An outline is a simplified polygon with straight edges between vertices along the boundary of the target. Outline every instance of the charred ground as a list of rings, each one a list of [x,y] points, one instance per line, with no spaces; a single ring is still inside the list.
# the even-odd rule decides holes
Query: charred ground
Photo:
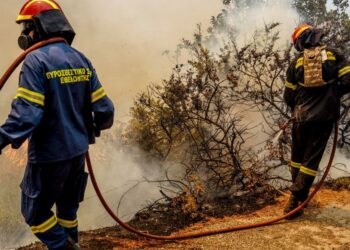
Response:
[[[301,218],[294,221],[283,221],[273,226],[191,240],[166,242],[146,239],[131,234],[117,226],[80,233],[82,249],[216,249],[220,246],[232,249],[249,249],[260,245],[261,249],[308,249],[314,248],[331,249],[350,249],[350,203],[349,178],[342,178],[335,181],[328,182],[311,203]],[[184,214],[178,204],[177,207],[170,203],[166,204],[157,203],[139,212],[129,224],[142,231],[162,235],[166,235],[214,229],[266,220],[281,214],[288,196],[266,193],[262,193],[240,197],[227,197],[218,199],[204,206],[198,214]],[[41,244],[37,243],[19,249],[23,250],[45,249]]]

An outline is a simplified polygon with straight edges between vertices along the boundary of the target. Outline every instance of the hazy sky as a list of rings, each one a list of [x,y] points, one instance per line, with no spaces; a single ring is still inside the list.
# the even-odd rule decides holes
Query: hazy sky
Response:
[[[173,51],[182,38],[191,38],[197,23],[208,24],[211,16],[218,14],[222,6],[221,0],[127,0],[57,0],[77,33],[73,46],[85,53],[92,61],[108,93],[115,102],[120,117],[126,115],[134,97],[151,82],[158,82],[170,72],[172,64],[166,56],[162,56],[162,52],[169,49]],[[14,21],[22,5],[26,1],[1,0],[0,7],[0,31],[2,35],[1,48],[0,72],[5,71],[6,66],[21,52],[17,45],[17,37],[20,30]],[[0,111],[6,109],[15,93],[18,73],[17,73],[5,89],[7,94],[1,93]],[[2,121],[6,117],[2,112],[0,118]]]

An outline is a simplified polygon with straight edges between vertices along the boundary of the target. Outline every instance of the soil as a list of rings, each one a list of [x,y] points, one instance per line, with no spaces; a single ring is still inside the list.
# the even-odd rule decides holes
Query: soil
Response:
[[[350,190],[323,188],[304,211],[303,216],[290,221],[286,220],[271,226],[189,240],[168,242],[145,239],[134,235],[118,227],[107,228],[80,233],[80,244],[83,249],[161,249],[248,249],[333,249],[345,250],[350,248]],[[198,215],[183,215],[179,217],[175,209],[170,209],[160,206],[154,208],[148,212],[142,211],[129,223],[141,230],[153,233],[167,235],[174,233],[178,234],[215,229],[224,228],[241,224],[249,224],[270,219],[282,214],[283,208],[288,198],[285,194],[275,199],[268,199],[260,197],[249,197],[248,203],[237,202],[237,198],[226,198],[220,199],[211,204],[206,204]],[[45,249],[40,243],[36,243],[19,249],[23,250]]]

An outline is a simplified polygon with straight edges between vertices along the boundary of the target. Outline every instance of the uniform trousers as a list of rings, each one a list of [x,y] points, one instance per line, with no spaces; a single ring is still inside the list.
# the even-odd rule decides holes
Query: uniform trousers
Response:
[[[29,163],[27,164],[24,176],[20,186],[22,190],[21,210],[26,222],[31,228],[32,232],[50,249],[59,249],[63,247],[69,236],[78,243],[78,226],[77,213],[80,203],[83,199],[88,178],[88,174],[84,171],[85,163],[85,153],[72,159],[58,162],[48,163]],[[54,204],[56,207],[56,212],[52,211]]]
[[[317,174],[318,168],[333,128],[335,122],[333,121],[315,122],[312,121],[308,122],[294,122],[292,130],[292,155],[290,164],[293,184],[290,188],[292,194],[302,201],[306,200],[308,196],[311,187]]]

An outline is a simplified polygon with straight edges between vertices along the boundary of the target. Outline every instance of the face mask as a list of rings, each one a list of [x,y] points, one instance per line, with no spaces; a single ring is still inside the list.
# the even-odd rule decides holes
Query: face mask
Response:
[[[299,52],[301,52],[303,49],[302,45],[300,40],[297,40],[294,44],[294,48]]]
[[[18,43],[19,47],[23,50],[26,50],[31,47],[34,43],[33,39],[28,35],[27,35],[21,34],[23,35],[20,35],[18,39]]]
[[[19,47],[23,50],[26,50],[33,45],[34,45],[35,41],[34,40],[29,34],[30,32],[34,30],[34,26],[32,22],[23,22],[21,23],[22,27],[22,31],[21,34],[18,39],[18,43]]]

